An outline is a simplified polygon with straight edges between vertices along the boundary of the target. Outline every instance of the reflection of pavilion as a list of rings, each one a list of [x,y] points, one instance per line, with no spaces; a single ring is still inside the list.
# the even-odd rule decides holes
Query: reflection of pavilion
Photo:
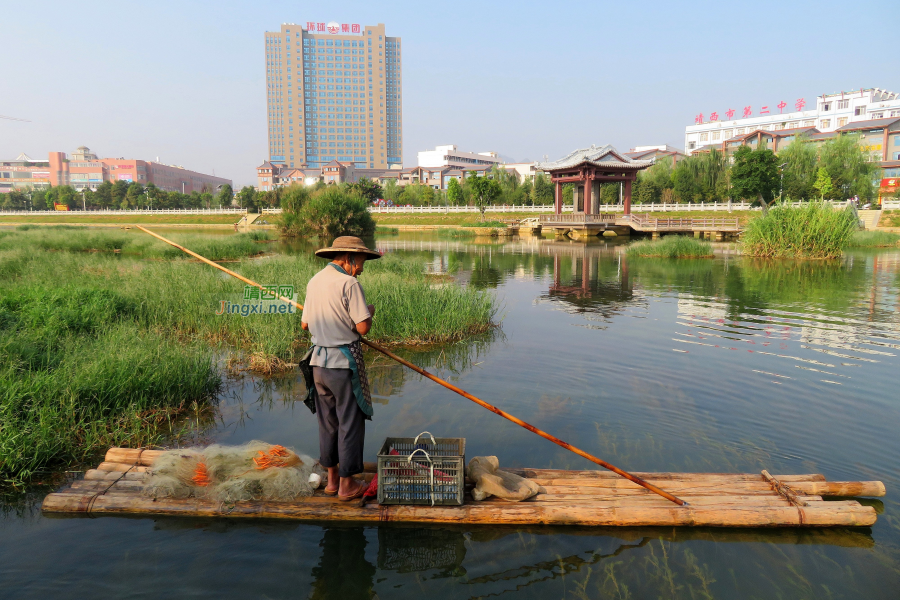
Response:
[[[553,264],[553,280],[545,297],[553,301],[563,302],[578,312],[596,312],[608,317],[618,314],[629,305],[639,301],[643,305],[643,295],[635,292],[629,274],[627,257],[619,252],[615,260],[610,260],[610,252],[603,247],[581,246],[580,256],[576,254],[565,255],[560,253],[554,255]]]

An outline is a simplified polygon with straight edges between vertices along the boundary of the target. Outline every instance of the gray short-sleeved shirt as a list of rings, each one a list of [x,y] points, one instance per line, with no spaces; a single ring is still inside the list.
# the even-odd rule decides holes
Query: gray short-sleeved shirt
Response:
[[[312,335],[312,342],[316,347],[310,365],[328,368],[350,368],[349,361],[337,347],[345,345],[357,340],[360,336],[354,330],[355,325],[368,319],[370,315],[362,287],[358,281],[329,264],[308,282],[304,307],[301,318],[307,324]]]

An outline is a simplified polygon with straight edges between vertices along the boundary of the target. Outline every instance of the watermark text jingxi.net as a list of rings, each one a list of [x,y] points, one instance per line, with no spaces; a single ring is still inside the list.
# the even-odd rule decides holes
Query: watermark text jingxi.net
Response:
[[[220,300],[215,315],[234,314],[246,317],[252,315],[296,314],[296,306],[282,299],[287,297],[297,303],[298,298],[293,285],[264,285],[261,289],[255,286],[249,285],[244,287],[243,298],[236,295],[233,299]]]

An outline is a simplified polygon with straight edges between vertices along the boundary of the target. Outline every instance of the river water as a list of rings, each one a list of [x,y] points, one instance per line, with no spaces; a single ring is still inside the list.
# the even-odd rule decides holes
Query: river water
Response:
[[[459,241],[421,233],[379,236],[377,248],[425,260],[431,272],[452,274],[459,283],[495,291],[501,301],[501,327],[490,335],[426,352],[407,352],[405,356],[494,404],[627,470],[822,473],[830,480],[883,480],[888,490],[884,500],[864,500],[880,513],[875,527],[856,529],[571,528],[347,526],[228,519],[51,517],[39,514],[40,493],[7,499],[0,521],[0,597],[9,598],[561,598],[896,598],[900,587],[900,391],[900,251],[849,252],[841,262],[762,262],[723,252],[711,260],[628,259],[621,243],[578,243],[531,237],[504,242]],[[580,469],[594,466],[405,369],[370,356],[376,413],[367,430],[366,458],[371,461],[386,436],[414,435],[426,429],[439,436],[467,438],[466,456],[498,455],[501,465]],[[300,382],[286,377],[231,381],[207,437],[228,444],[260,439],[317,454],[316,420],[297,399]]]

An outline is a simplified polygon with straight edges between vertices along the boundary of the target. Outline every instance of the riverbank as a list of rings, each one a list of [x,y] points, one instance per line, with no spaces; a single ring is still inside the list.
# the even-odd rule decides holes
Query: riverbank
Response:
[[[196,226],[207,225],[232,226],[240,220],[243,215],[239,214],[136,214],[100,214],[94,215],[89,212],[75,212],[68,214],[62,212],[58,215],[32,215],[25,213],[18,215],[12,215],[6,214],[0,215],[0,226],[27,224],[61,224],[95,226],[114,226],[139,224],[143,225],[150,224],[173,226],[186,225]]]
[[[246,370],[269,374],[292,369],[310,341],[295,310],[262,311],[262,301],[241,283],[142,233],[42,227],[18,231],[0,231],[0,480],[21,482],[40,472],[79,462],[112,443],[139,446],[158,443],[166,436],[177,436],[180,417],[197,415],[215,404],[222,374],[216,361],[227,359],[230,373]],[[370,339],[393,346],[449,344],[492,329],[497,304],[493,295],[470,286],[436,285],[425,275],[423,262],[389,255],[368,265],[361,279],[369,301],[378,307]],[[241,274],[303,302],[307,281],[326,264],[308,254],[279,255],[261,232],[231,236],[173,235],[176,241],[211,258],[228,260]]]

